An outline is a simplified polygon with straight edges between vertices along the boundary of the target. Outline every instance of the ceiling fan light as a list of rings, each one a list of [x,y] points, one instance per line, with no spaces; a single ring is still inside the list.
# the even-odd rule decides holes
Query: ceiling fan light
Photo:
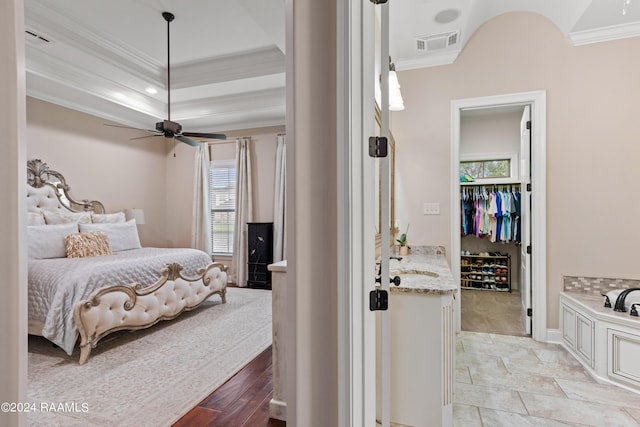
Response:
[[[156,88],[152,87],[149,87],[145,89],[146,92],[150,94],[156,94],[158,92]]]

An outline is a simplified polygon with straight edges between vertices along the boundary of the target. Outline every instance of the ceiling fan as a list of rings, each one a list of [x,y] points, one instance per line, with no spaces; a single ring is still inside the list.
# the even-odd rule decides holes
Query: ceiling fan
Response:
[[[166,11],[161,13],[167,24],[167,119],[156,123],[154,130],[141,129],[118,125],[106,125],[108,126],[119,127],[142,130],[154,134],[145,137],[131,138],[136,139],[158,136],[163,136],[166,138],[172,138],[192,146],[198,146],[200,143],[190,138],[215,139],[226,139],[226,134],[210,133],[183,132],[180,124],[171,120],[171,80],[170,57],[170,23],[174,20],[175,16],[171,13]]]

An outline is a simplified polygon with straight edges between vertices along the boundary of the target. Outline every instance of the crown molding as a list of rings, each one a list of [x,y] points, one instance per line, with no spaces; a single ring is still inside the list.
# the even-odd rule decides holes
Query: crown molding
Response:
[[[427,56],[418,58],[402,59],[395,60],[396,71],[403,71],[415,69],[447,65],[454,63],[461,51],[461,49],[451,50],[446,52],[427,54]]]
[[[110,65],[151,83],[156,81],[163,73],[163,65],[159,64],[144,52],[135,51],[131,46],[125,46],[115,43],[107,37],[103,37],[88,29],[84,25],[61,14],[52,8],[48,7],[40,2],[25,2],[25,26],[39,32],[46,34],[57,42],[66,44],[84,54],[102,61]]]
[[[631,23],[599,28],[595,29],[571,32],[568,35],[569,41],[575,46],[583,45],[602,42],[611,41],[627,38],[640,36],[640,23],[637,22]]]
[[[179,88],[198,86],[207,84],[224,82],[281,73],[285,73],[285,56],[277,47],[273,46],[263,49],[241,52],[236,54],[206,59],[202,61],[179,64],[172,67],[172,87]]]

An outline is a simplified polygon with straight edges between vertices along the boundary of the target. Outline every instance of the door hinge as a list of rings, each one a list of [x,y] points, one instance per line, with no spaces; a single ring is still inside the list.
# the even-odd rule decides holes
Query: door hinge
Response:
[[[388,309],[388,291],[380,289],[375,289],[370,292],[370,311],[379,311]]]
[[[528,245],[526,249],[526,253],[529,254],[533,253],[532,252],[532,246],[530,245]]]
[[[527,121],[526,125],[526,129],[529,130],[531,129],[531,121]]]
[[[531,183],[527,183],[526,187],[526,191],[530,192],[532,191],[532,187]]]
[[[532,308],[528,308],[527,311],[527,315],[528,317],[532,317]]]
[[[370,157],[378,158],[383,157],[387,157],[388,152],[387,145],[387,137],[369,137],[369,153]]]

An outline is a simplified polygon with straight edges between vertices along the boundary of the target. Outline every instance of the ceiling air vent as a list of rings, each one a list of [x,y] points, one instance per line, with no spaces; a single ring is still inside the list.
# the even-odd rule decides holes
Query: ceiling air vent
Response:
[[[450,32],[434,35],[416,37],[415,40],[416,44],[415,45],[416,50],[422,52],[427,52],[446,48],[453,45],[457,44],[459,37],[459,31],[453,31],[455,32]]]
[[[30,29],[25,29],[25,41],[30,44],[35,45],[47,45],[53,41],[48,37],[38,33]]]

